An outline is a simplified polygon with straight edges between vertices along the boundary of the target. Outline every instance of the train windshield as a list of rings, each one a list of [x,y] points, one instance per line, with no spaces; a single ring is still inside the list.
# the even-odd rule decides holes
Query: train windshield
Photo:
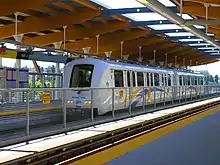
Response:
[[[71,77],[70,82],[70,88],[85,87],[91,87],[92,75],[93,70],[94,66],[92,65],[82,64],[84,65],[75,65],[73,68]]]

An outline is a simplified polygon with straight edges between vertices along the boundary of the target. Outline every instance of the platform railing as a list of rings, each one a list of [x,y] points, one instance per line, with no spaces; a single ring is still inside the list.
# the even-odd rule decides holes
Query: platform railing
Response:
[[[46,88],[0,89],[0,97],[1,101],[0,112],[0,119],[1,123],[0,132],[0,147],[21,142],[28,142],[28,141],[73,130],[83,128],[97,124],[126,118],[138,115],[161,110],[163,109],[190,103],[206,99],[220,96],[220,85],[210,85],[208,86],[161,86],[151,87],[107,88]],[[52,98],[52,93],[55,92],[59,93],[59,97],[55,102]],[[16,97],[16,92],[23,93],[22,100]],[[9,100],[9,93],[11,93],[13,100]],[[38,95],[33,98],[33,95]]]

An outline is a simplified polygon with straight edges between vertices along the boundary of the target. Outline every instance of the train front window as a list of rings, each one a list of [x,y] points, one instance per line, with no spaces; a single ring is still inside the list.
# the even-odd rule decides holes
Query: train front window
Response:
[[[70,88],[79,87],[91,87],[92,75],[93,70],[94,66],[93,65],[89,65],[85,64],[86,65],[75,65],[73,68],[73,69],[70,81]]]

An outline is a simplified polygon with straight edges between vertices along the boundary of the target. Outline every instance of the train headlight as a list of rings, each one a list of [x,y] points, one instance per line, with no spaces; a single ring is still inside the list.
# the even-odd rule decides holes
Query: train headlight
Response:
[[[91,104],[91,100],[87,100],[83,102],[86,104]]]
[[[67,104],[73,104],[75,102],[72,100],[67,100]]]

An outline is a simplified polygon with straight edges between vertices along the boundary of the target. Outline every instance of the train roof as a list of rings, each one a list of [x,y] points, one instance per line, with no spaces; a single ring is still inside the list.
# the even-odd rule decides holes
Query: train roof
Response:
[[[175,70],[177,69],[162,68],[149,66],[134,64],[118,62],[107,60],[103,60],[92,58],[88,58],[84,59],[79,59],[72,61],[74,64],[74,61],[78,63],[82,62],[84,63],[88,63],[101,66],[102,65],[107,65],[109,67],[117,69],[128,70],[132,70],[143,71],[143,70],[151,72],[165,72],[170,74],[174,74],[174,72],[177,72],[178,75],[183,75],[200,76],[204,76],[201,74],[195,73],[183,71]]]

